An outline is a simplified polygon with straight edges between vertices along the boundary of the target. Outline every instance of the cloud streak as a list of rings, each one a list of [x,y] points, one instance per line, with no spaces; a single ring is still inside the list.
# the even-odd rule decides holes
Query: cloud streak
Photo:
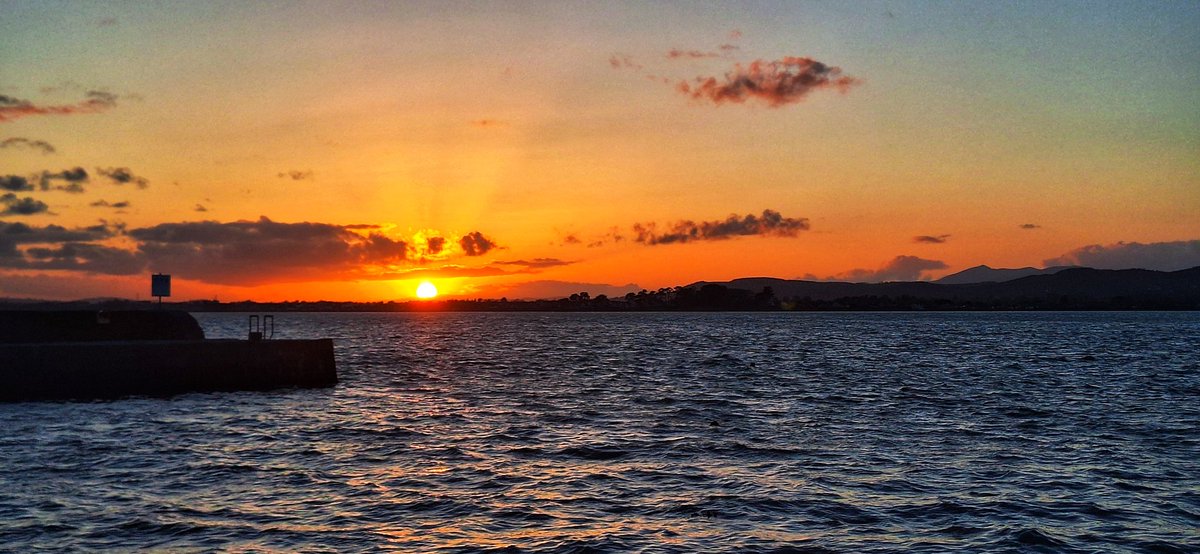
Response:
[[[752,214],[743,216],[731,215],[722,220],[696,222],[689,220],[680,221],[669,224],[661,231],[655,223],[635,224],[633,228],[635,236],[634,241],[647,245],[659,245],[700,241],[723,240],[743,236],[760,236],[793,237],[810,228],[808,218],[791,218],[782,216],[779,212],[767,209],[759,216]]]
[[[12,137],[0,141],[0,149],[17,148],[26,148],[40,151],[44,154],[52,154],[56,152],[56,148],[48,142],[40,140],[33,140],[21,137]]]
[[[94,207],[101,207],[117,209],[122,209],[130,207],[131,203],[128,201],[120,201],[112,203],[102,199],[90,203],[89,206]]]
[[[85,99],[75,104],[63,105],[38,105],[26,100],[0,94],[0,123],[8,122],[25,117],[44,115],[62,115],[96,113],[108,110],[117,105],[118,96],[112,93],[94,90],[90,90],[85,93]]]
[[[673,48],[667,52],[666,57],[668,59],[695,59],[716,58],[721,57],[722,54],[716,52],[695,50],[685,50]],[[734,49],[737,49],[731,45],[722,45],[722,49],[726,46],[730,46]]]
[[[288,178],[294,181],[309,180],[314,179],[314,172],[311,170],[290,170],[283,172],[279,172],[277,175],[278,178]]]
[[[509,266],[523,268],[527,270],[533,270],[564,266],[576,263],[571,261],[567,261],[555,258],[535,258],[528,260],[496,261],[493,265]]]
[[[936,244],[942,244],[946,242],[951,235],[947,234],[933,236],[925,235],[917,236],[913,237],[913,242],[917,243]]]
[[[710,102],[717,106],[729,103],[741,104],[753,99],[774,108],[800,102],[816,89],[832,88],[843,92],[860,83],[860,79],[841,75],[841,69],[809,58],[791,56],[772,61],[756,60],[745,65],[739,64],[722,78],[714,77],[697,77],[692,82],[680,81],[675,85],[678,91],[694,99]]]
[[[148,187],[149,183],[148,179],[135,175],[128,167],[111,167],[109,168],[97,168],[97,173],[109,179],[114,183],[119,185],[128,184],[135,184],[137,188],[144,189]]]

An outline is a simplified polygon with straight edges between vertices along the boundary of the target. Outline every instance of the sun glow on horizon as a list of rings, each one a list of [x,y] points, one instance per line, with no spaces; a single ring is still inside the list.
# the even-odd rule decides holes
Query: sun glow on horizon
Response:
[[[421,299],[432,299],[438,295],[438,291],[435,285],[428,281],[423,281],[418,286],[416,290],[416,296]]]

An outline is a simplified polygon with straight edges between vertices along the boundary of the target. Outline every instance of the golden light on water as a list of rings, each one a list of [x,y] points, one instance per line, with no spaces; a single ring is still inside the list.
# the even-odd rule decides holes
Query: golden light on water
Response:
[[[430,281],[423,281],[418,286],[416,290],[416,297],[423,299],[430,299],[435,297],[439,294],[437,289]]]

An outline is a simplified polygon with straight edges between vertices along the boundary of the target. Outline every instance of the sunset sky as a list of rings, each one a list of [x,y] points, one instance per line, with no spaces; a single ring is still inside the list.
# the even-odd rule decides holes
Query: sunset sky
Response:
[[[150,272],[172,273],[176,300],[409,300],[425,278],[449,296],[511,298],[624,292],[748,276],[869,281],[935,278],[980,264],[1005,267],[1075,264],[1109,268],[1179,269],[1200,263],[1200,2],[781,2],[777,3],[373,2],[38,2],[0,3],[0,296],[67,299],[99,296],[148,297]]]

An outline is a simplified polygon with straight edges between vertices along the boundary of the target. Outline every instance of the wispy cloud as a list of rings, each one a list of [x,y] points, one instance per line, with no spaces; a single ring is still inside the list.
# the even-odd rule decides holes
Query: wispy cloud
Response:
[[[1122,242],[1106,245],[1090,245],[1075,249],[1058,257],[1044,260],[1044,267],[1072,265],[1090,267],[1098,269],[1130,269],[1135,268],[1165,271],[1173,271],[1200,266],[1200,240],[1185,240],[1179,241],[1150,243]]]
[[[130,207],[131,203],[128,201],[120,201],[112,203],[102,199],[90,203],[89,206],[94,207],[101,207],[117,209],[122,209]]]
[[[843,92],[860,83],[857,78],[841,75],[841,69],[806,57],[785,57],[775,61],[755,60],[746,65],[738,64],[722,78],[714,77],[698,77],[691,81],[679,81],[676,86],[678,91],[695,99],[709,101],[716,105],[731,103],[741,104],[749,100],[756,100],[774,108],[800,102],[812,91],[825,88],[833,88]]]
[[[944,234],[940,235],[922,235],[913,237],[913,242],[919,243],[936,244],[941,244],[946,242],[951,235],[949,234]]]
[[[668,59],[694,59],[715,58],[722,57],[721,53],[709,51],[691,50],[685,50],[674,48],[667,52],[665,57]],[[730,46],[735,49],[737,47],[730,45],[722,45],[725,46]]]
[[[295,181],[310,180],[314,178],[314,172],[311,170],[290,170],[286,171],[280,172],[277,175],[278,178],[287,178]]]
[[[102,112],[116,106],[119,97],[115,94],[103,91],[90,90],[85,93],[85,99],[75,104],[59,105],[39,105],[27,100],[4,95],[0,95],[0,123],[11,121],[24,117],[43,115],[64,115]]]
[[[528,269],[543,269],[552,267],[556,267],[568,265],[575,263],[571,261],[567,261],[555,258],[534,258],[529,260],[495,261],[494,265],[510,266]]]
[[[149,184],[148,180],[132,173],[130,169],[126,167],[111,167],[109,168],[97,168],[97,172],[101,175],[108,178],[114,183],[119,185],[131,183],[142,189],[147,188]]]
[[[713,240],[722,240],[742,236],[762,236],[793,237],[810,228],[808,218],[791,218],[782,216],[779,212],[768,209],[762,212],[761,216],[750,214],[743,216],[731,215],[723,220],[694,222],[689,220],[675,222],[667,225],[660,231],[655,223],[635,224],[633,228],[636,242],[648,245],[655,245]]]
[[[630,55],[617,53],[610,56],[609,61],[610,66],[614,69],[630,69],[639,70],[643,69],[643,66],[635,61]]]
[[[1040,225],[1031,223],[1020,224],[1019,228],[1025,230],[1029,230],[1040,229],[1041,227]]]
[[[40,140],[33,140],[21,137],[12,137],[0,141],[0,149],[19,148],[26,148],[40,151],[44,154],[52,154],[56,152],[55,147],[46,141]]]

